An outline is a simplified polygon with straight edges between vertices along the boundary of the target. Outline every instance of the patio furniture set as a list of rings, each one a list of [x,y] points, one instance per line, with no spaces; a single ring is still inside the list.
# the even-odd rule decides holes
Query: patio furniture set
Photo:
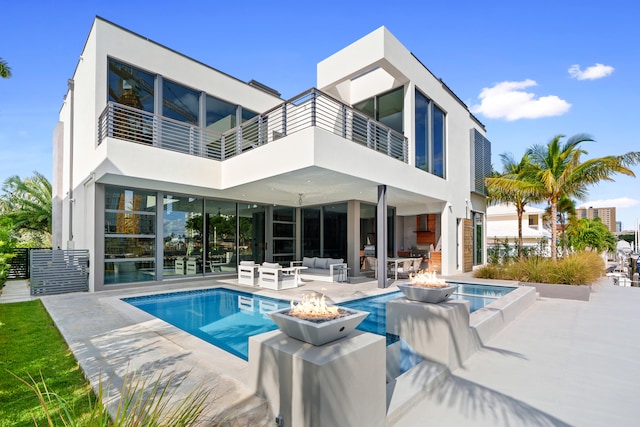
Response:
[[[276,290],[288,289],[297,287],[303,283],[303,279],[330,282],[347,282],[349,269],[342,259],[312,257],[304,257],[302,261],[291,261],[289,267],[283,267],[277,263],[273,263],[265,262],[261,264],[257,264],[252,261],[241,261],[238,267],[238,284],[253,286]]]

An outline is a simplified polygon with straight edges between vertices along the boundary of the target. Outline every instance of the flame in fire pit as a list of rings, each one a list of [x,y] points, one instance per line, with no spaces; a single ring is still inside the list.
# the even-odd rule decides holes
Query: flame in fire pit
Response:
[[[416,286],[431,288],[440,288],[448,286],[444,280],[437,278],[435,271],[424,270],[420,270],[415,274],[410,275],[409,279],[411,285]]]
[[[327,306],[325,299],[325,295],[319,297],[314,293],[310,294],[304,295],[302,300],[296,304],[292,299],[291,303],[291,307],[288,315],[304,319],[327,319],[327,320],[343,316],[344,314],[340,313],[339,308],[334,306]]]

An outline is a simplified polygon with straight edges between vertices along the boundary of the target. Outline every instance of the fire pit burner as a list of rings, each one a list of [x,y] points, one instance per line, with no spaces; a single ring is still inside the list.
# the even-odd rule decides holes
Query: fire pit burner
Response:
[[[290,308],[286,308],[269,313],[270,318],[276,323],[282,332],[291,337],[318,346],[338,339],[347,335],[356,328],[369,313],[362,311],[326,305],[324,294],[320,299],[314,294],[303,298],[302,302],[295,304],[292,300]]]

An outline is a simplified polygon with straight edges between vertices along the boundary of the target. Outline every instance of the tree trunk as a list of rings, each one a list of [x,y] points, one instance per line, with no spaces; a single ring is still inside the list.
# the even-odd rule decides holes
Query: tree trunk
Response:
[[[554,262],[557,261],[557,226],[556,228],[557,220],[557,203],[554,199],[551,203],[551,223],[552,221],[551,228],[551,257]]]
[[[520,259],[523,259],[523,250],[522,223],[522,218],[524,209],[522,208],[517,208],[518,224],[518,255]]]

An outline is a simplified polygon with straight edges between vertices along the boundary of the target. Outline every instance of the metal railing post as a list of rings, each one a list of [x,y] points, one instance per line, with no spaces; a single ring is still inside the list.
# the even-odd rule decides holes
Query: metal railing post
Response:
[[[312,91],[311,104],[311,126],[316,126],[316,91],[314,90]]]
[[[235,155],[236,155],[242,152],[242,125],[241,125],[237,127],[236,136],[236,150],[234,154]]]
[[[285,136],[287,135],[287,103],[284,103],[282,107],[282,135]]]

